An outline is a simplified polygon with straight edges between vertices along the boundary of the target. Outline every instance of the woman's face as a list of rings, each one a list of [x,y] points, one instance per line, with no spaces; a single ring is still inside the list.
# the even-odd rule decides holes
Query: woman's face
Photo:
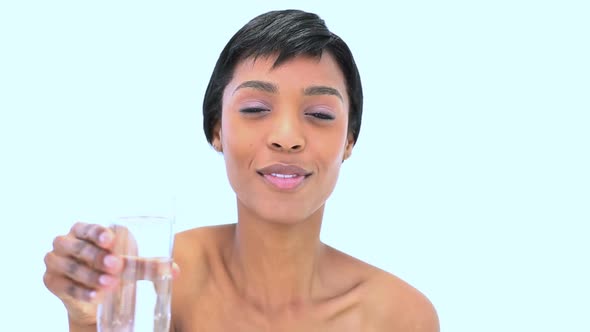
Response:
[[[272,69],[275,57],[261,57],[257,59],[246,59],[237,65],[232,79],[224,90],[221,122],[216,129],[213,144],[223,151],[229,181],[237,196],[239,209],[267,221],[289,223],[305,220],[315,214],[321,214],[326,200],[334,189],[342,162],[350,155],[353,145],[352,135],[348,135],[348,99],[344,77],[333,57],[325,52],[321,58],[299,56]]]

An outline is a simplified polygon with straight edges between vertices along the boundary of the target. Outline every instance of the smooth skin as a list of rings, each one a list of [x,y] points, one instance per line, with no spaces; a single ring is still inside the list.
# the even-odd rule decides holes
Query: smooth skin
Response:
[[[177,271],[173,286],[171,331],[180,332],[215,331],[384,331],[439,332],[438,317],[431,303],[423,294],[393,275],[356,259],[321,242],[320,231],[325,203],[335,187],[341,165],[352,153],[354,142],[348,131],[348,99],[344,77],[331,55],[325,52],[321,58],[299,56],[273,68],[275,56],[243,60],[236,68],[232,79],[224,91],[222,119],[215,129],[213,145],[224,156],[228,178],[237,198],[238,223],[200,228],[176,234],[173,258],[182,272]],[[99,302],[102,292],[116,284],[121,262],[108,254],[113,234],[95,225],[77,224],[67,236],[55,238],[54,250],[46,256],[47,271],[44,279],[47,287],[63,301],[69,313],[71,331],[96,331],[93,303]],[[260,169],[276,163],[294,165],[312,173],[295,189],[279,189],[260,175]],[[109,276],[112,282],[100,284],[100,275]],[[107,266],[108,256],[115,263]],[[98,241],[102,233],[106,241]]]

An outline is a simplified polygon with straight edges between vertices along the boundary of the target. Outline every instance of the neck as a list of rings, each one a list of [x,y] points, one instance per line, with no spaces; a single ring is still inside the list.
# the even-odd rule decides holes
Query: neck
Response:
[[[319,238],[323,207],[307,220],[291,224],[285,224],[269,221],[264,221],[248,213],[242,208],[238,209],[239,221],[235,230],[233,242],[226,261],[229,274],[239,294],[248,302],[261,311],[271,313],[289,309],[299,308],[312,300],[313,285],[317,282],[317,269],[323,246]]]

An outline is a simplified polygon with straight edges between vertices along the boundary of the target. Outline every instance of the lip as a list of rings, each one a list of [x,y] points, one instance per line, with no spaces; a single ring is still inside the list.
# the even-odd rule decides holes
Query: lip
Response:
[[[312,172],[308,171],[305,169],[296,165],[288,164],[284,164],[276,163],[278,164],[273,164],[257,170],[258,173],[262,175],[279,174],[283,174],[288,175],[288,174],[300,176],[309,176]]]
[[[300,166],[289,164],[273,164],[257,170],[257,173],[265,179],[267,183],[280,190],[285,190],[289,191],[294,190],[302,184],[306,178],[313,174]]]

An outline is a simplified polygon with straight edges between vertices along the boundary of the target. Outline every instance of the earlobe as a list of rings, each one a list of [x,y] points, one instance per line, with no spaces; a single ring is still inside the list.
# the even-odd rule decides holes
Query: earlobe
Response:
[[[212,147],[213,145],[214,150],[220,153],[223,153],[223,147],[221,141],[221,128],[219,124],[219,123],[215,125],[213,132],[213,138],[211,142]]]
[[[343,162],[349,158],[351,156],[354,145],[354,140],[352,136],[353,135],[349,135],[345,149],[343,156]]]
[[[350,157],[351,153],[345,153],[342,161],[344,162],[346,160]]]
[[[217,141],[213,141],[212,145],[215,151],[220,152],[218,153],[223,153],[223,149],[221,145]]]
[[[351,156],[352,150],[347,148],[345,151],[343,158],[342,162],[343,160],[343,162],[349,158]]]

